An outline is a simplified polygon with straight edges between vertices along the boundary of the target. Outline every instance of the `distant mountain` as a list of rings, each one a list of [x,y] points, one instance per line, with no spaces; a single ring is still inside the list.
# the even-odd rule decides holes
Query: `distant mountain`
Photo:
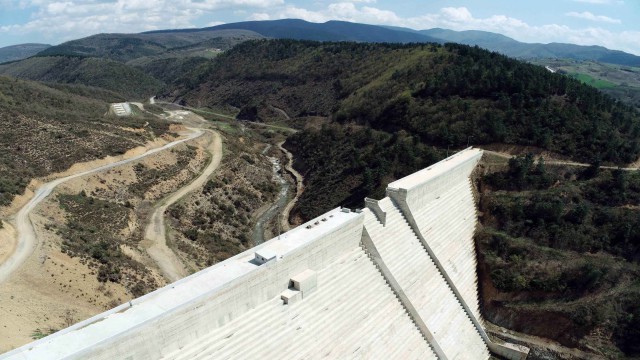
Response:
[[[100,34],[64,43],[42,51],[39,55],[72,55],[102,57],[124,62],[142,58],[149,58],[141,63],[171,57],[198,56],[197,52],[187,49],[191,46],[215,39],[217,49],[226,50],[243,41],[264,37],[271,38],[322,41],[345,41],[383,43],[421,43],[432,42],[439,43],[452,42],[469,45],[474,45],[512,57],[523,59],[538,58],[563,58],[581,60],[589,60],[628,66],[640,66],[640,56],[598,46],[586,46],[558,43],[545,44],[520,42],[509,37],[496,33],[475,30],[457,31],[438,28],[423,30],[417,30],[400,27],[380,26],[340,21],[330,21],[323,23],[315,23],[297,19],[284,19],[278,20],[241,22],[196,29],[174,29],[153,31],[136,34]],[[181,47],[183,54],[167,53]],[[195,46],[200,49],[204,46]]]
[[[489,32],[472,30],[468,31],[456,31],[437,28],[426,30],[422,30],[418,33],[447,42],[454,42],[469,45],[474,45],[512,57],[524,59],[537,58],[565,58],[579,60],[588,60],[628,66],[640,66],[640,56],[635,55],[616,50],[611,50],[601,46],[584,46],[572,44],[558,43],[543,44],[539,43],[524,43],[500,34]]]
[[[314,23],[296,19],[284,19],[282,20],[260,21],[253,21],[225,24],[202,29],[165,30],[149,32],[144,34],[163,34],[196,33],[202,31],[239,29],[249,30],[270,38],[324,41],[339,41],[404,43],[419,42],[441,42],[425,34],[415,33],[379,26],[339,21],[330,21],[323,23]]]
[[[171,50],[217,39],[216,43],[218,48],[226,49],[242,41],[264,37],[256,33],[242,29],[234,30],[214,30],[202,29],[198,31],[164,32],[132,34],[99,34],[76,40],[70,41],[47,49],[37,54],[44,56],[54,56],[58,55],[71,56],[101,57],[123,62],[143,57],[156,56],[163,54]]]
[[[27,44],[22,44],[9,46],[0,48],[0,63],[19,60],[27,58],[36,54],[52,46],[47,44],[41,44],[29,43]]]

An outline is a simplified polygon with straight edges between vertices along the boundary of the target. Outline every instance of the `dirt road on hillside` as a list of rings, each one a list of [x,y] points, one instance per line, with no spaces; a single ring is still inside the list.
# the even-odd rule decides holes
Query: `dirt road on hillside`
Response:
[[[151,216],[150,221],[145,231],[145,238],[150,244],[147,248],[147,252],[159,267],[162,273],[169,282],[174,282],[188,275],[184,265],[178,257],[167,245],[164,219],[167,208],[182,198],[189,193],[204,186],[209,177],[218,167],[222,158],[222,143],[220,135],[216,132],[209,130],[205,130],[211,137],[206,149],[211,156],[211,159],[209,163],[197,178],[185,186],[159,202],[156,206]]]
[[[560,160],[550,159],[545,158],[545,164],[550,165],[563,165],[579,167],[590,167],[591,164]],[[480,149],[485,153],[506,159],[512,159],[515,155],[483,149]],[[627,167],[621,168],[613,166],[600,166],[601,169],[607,169],[612,170],[619,169],[625,171],[639,171],[640,168],[634,167]]]
[[[202,129],[189,128],[189,132],[184,138],[168,143],[163,146],[156,148],[130,158],[122,160],[77,173],[45,183],[34,191],[34,195],[32,199],[18,211],[13,223],[18,235],[15,250],[0,266],[0,284],[8,279],[11,274],[17,270],[34,251],[36,249],[38,242],[33,225],[30,218],[31,212],[59,185],[69,180],[116,167],[120,165],[135,161],[158,152],[163,151],[190,140],[197,138],[205,133]]]

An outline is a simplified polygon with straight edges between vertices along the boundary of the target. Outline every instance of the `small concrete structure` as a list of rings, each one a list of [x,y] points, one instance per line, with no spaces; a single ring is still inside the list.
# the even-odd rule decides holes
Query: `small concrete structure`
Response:
[[[290,281],[290,286],[296,290],[302,293],[303,298],[309,295],[316,290],[317,286],[317,275],[315,271],[308,269],[303,272],[292,277]]]
[[[260,265],[268,262],[272,260],[276,260],[277,258],[277,254],[269,249],[262,249],[260,250],[255,252],[255,256],[254,260]]]
[[[143,359],[280,358],[289,359],[312,358],[448,359],[488,359],[491,352],[512,360],[525,360],[529,349],[491,341],[485,333],[478,303],[476,267],[473,236],[477,220],[469,176],[481,155],[480,150],[468,149],[426,169],[390,184],[383,200],[368,199],[364,210],[335,209],[263,244],[135,300],[3,355],[0,359]]]
[[[123,117],[124,116],[130,116],[132,113],[129,103],[124,102],[126,103],[112,103],[110,107],[112,112],[117,116]]]

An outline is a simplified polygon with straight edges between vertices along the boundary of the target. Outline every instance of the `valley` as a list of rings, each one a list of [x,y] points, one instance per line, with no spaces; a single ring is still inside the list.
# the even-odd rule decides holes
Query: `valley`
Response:
[[[229,161],[235,162],[236,154],[230,153],[223,157],[226,141],[208,121],[188,111],[176,110],[160,115],[170,126],[171,135],[126,152],[122,155],[74,165],[63,173],[47,175],[49,180],[33,180],[26,194],[15,198],[11,206],[3,209],[4,218],[0,236],[0,254],[3,260],[0,266],[0,311],[3,315],[0,324],[0,351],[5,351],[148,292],[202,268],[211,262],[200,262],[186,250],[182,241],[179,225],[165,223],[167,209],[185,206],[193,195],[202,192],[204,187],[212,191],[220,186],[215,182],[218,167],[223,164],[220,175],[226,174]],[[271,189],[270,163],[267,158],[256,154],[253,166],[263,161],[266,171],[252,175],[250,182],[257,181],[262,189]],[[248,214],[270,204],[261,202],[254,205],[246,204]],[[226,190],[228,194],[243,194],[244,186]],[[271,232],[275,222],[270,219],[264,228]],[[221,260],[233,254],[223,252],[216,255]],[[262,201],[270,201],[271,194]],[[11,209],[19,209],[14,216]],[[250,232],[249,228],[239,230]]]
[[[535,349],[529,359],[582,358],[631,358],[639,356],[640,200],[640,120],[636,56],[601,48],[562,44],[525,44],[490,33],[436,29],[421,31],[334,21],[322,24],[285,20],[218,25],[201,29],[160,30],[136,34],[99,34],[56,45],[25,59],[0,64],[0,292],[0,354],[219,263],[337,207],[364,208],[363,198],[383,198],[389,184],[471,146],[486,151],[471,179],[479,222],[474,237],[481,311],[495,335],[523,341]],[[519,51],[526,62],[465,44],[483,43]],[[567,49],[576,49],[576,58],[529,59],[531,53],[565,54]],[[132,111],[114,112],[114,103],[126,104]],[[543,64],[563,72],[551,73]],[[601,63],[610,58],[622,64]]]

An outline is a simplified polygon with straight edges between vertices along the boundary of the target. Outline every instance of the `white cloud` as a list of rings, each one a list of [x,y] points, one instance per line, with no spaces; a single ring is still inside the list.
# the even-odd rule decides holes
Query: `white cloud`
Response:
[[[255,13],[248,17],[248,20],[262,21],[269,20],[271,19],[270,15],[266,13]]]
[[[568,16],[599,22],[612,23],[618,24],[621,23],[621,20],[612,18],[606,16],[600,15],[595,15],[590,12],[587,11],[579,13],[577,12],[569,12],[565,14]]]
[[[324,22],[330,20],[338,20],[358,22],[373,24],[403,26],[416,29],[426,29],[438,27],[460,31],[465,30],[481,30],[500,33],[523,42],[562,42],[583,45],[599,45],[614,49],[640,54],[640,31],[613,32],[599,27],[575,28],[559,24],[531,25],[519,19],[503,15],[495,15],[483,18],[477,18],[465,7],[446,7],[437,12],[404,18],[399,16],[393,12],[369,6],[360,6],[350,2],[329,3],[325,8],[315,11],[288,5],[281,8],[254,14],[250,18],[257,19],[270,19],[299,18],[313,22]],[[618,20],[591,14],[599,21],[609,22]],[[587,0],[591,1],[607,1],[605,0]]]
[[[285,4],[283,0],[114,0],[59,0],[55,1],[41,0],[20,0],[13,3],[20,7],[37,9],[32,13],[32,19],[26,23],[0,26],[0,36],[7,36],[34,33],[44,33],[45,40],[51,42],[65,41],[101,32],[135,32],[171,28],[193,28],[196,20],[206,15],[215,14],[215,11],[227,9],[264,9]],[[221,24],[213,18],[208,20],[208,24]]]

